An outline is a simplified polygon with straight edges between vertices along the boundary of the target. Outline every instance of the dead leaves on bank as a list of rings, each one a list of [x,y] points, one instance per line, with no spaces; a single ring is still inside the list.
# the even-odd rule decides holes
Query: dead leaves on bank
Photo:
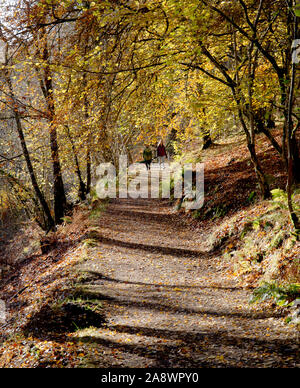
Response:
[[[71,367],[80,364],[84,359],[86,351],[82,347],[66,338],[68,328],[61,326],[66,330],[63,334],[58,326],[65,323],[65,318],[59,319],[59,314],[49,315],[53,308],[63,300],[69,298],[72,286],[78,281],[79,274],[72,269],[74,265],[81,260],[82,252],[81,240],[84,236],[85,231],[88,224],[84,210],[75,211],[74,224],[60,228],[55,239],[55,243],[47,254],[42,255],[38,253],[17,266],[15,270],[4,283],[0,291],[1,298],[6,301],[8,320],[6,324],[0,327],[1,335],[5,339],[0,349],[0,367]],[[69,321],[69,329],[75,331],[76,327]],[[36,328],[36,335],[26,335],[26,333],[33,332]],[[42,310],[48,312],[45,316],[41,315]]]

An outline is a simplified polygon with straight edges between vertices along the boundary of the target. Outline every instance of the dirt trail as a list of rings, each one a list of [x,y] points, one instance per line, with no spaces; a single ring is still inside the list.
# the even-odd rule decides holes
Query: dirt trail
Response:
[[[299,367],[299,336],[296,330],[285,325],[282,318],[264,306],[248,305],[251,292],[240,288],[235,281],[227,277],[222,262],[218,256],[209,250],[206,236],[199,231],[191,230],[172,210],[167,204],[157,200],[119,200],[111,204],[101,218],[99,226],[99,246],[90,249],[90,258],[80,268],[91,275],[83,290],[92,297],[102,300],[106,315],[106,324],[100,329],[86,329],[77,333],[81,339],[96,345],[97,351],[91,365],[109,367],[253,367]]]

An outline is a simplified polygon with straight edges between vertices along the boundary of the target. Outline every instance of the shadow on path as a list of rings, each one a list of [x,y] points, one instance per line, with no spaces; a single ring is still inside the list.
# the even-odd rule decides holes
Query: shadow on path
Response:
[[[132,249],[137,250],[141,250],[155,253],[159,253],[165,255],[171,255],[177,257],[195,257],[203,259],[209,259],[209,253],[201,251],[186,249],[183,248],[167,247],[155,245],[151,245],[139,243],[129,242],[103,236],[99,234],[99,235],[93,237],[103,244],[111,246],[115,246]]]
[[[151,222],[156,222],[160,224],[165,224],[169,225],[171,223],[175,223],[179,225],[184,225],[183,218],[175,214],[163,214],[152,212],[148,212],[136,210],[120,208],[109,208],[107,211],[108,214],[119,217],[123,220],[126,218],[131,219],[136,221]]]
[[[263,365],[267,362],[271,363],[273,368],[282,366],[281,362],[277,360],[273,361],[272,354],[275,351],[283,357],[290,357],[295,351],[292,341],[277,339],[263,340],[255,338],[249,338],[229,334],[222,330],[212,330],[200,332],[195,334],[185,331],[158,329],[153,329],[146,327],[134,327],[123,325],[117,325],[110,328],[115,332],[122,334],[139,336],[135,338],[145,337],[161,339],[154,344],[144,344],[140,341],[136,343],[123,343],[110,339],[106,338],[100,334],[79,336],[78,341],[96,343],[105,347],[113,348],[113,349],[126,354],[130,353],[136,356],[144,357],[146,365],[148,359],[154,362],[154,367],[182,367],[187,368],[212,367],[257,367]]]
[[[173,285],[152,283],[138,282],[116,279],[108,277],[100,273],[95,271],[90,270],[88,271],[83,271],[85,272],[92,276],[92,278],[87,280],[89,282],[92,280],[100,280],[118,283],[137,285],[146,286],[151,286],[161,288],[169,289],[173,289],[178,288],[188,290],[199,289],[203,290],[207,289],[211,289],[231,291],[233,292],[236,291],[243,291],[243,287],[229,287],[216,285],[202,286],[199,285],[195,286],[190,286],[183,284],[179,284]]]
[[[78,296],[83,295],[90,299],[107,300],[111,305],[118,306],[125,306],[128,308],[137,308],[143,310],[154,311],[159,312],[163,311],[174,314],[197,315],[204,315],[217,317],[242,318],[253,320],[258,320],[272,318],[281,317],[282,315],[273,311],[267,312],[254,312],[232,311],[232,307],[225,304],[222,309],[218,306],[214,309],[212,304],[211,308],[203,307],[197,309],[184,306],[181,299],[182,306],[179,307],[167,302],[166,296],[170,296],[172,292],[177,299],[178,297],[178,288],[182,296],[188,293],[194,297],[201,296],[201,292],[196,292],[202,290],[211,289],[215,291],[219,290],[221,294],[224,291],[239,291],[239,289],[230,288],[228,289],[216,286],[212,287],[188,287],[180,285],[170,285],[150,284],[139,282],[132,282],[109,278],[95,272],[87,272],[99,276],[99,283],[89,283],[88,288],[83,285],[80,289]],[[137,288],[123,289],[121,295],[115,296],[113,291],[109,294],[105,294],[105,282],[113,284],[116,283],[120,284],[142,286]],[[110,292],[111,288],[107,291]]]

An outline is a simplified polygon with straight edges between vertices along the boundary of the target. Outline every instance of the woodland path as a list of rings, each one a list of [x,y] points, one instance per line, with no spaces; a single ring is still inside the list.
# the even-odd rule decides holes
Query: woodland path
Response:
[[[227,276],[219,256],[208,250],[207,237],[199,231],[191,230],[178,215],[174,214],[168,204],[158,200],[140,200],[118,200],[110,204],[98,224],[100,245],[90,249],[90,259],[81,265],[81,270],[90,275],[83,289],[93,298],[101,299],[106,317],[106,322],[103,327],[96,329],[85,329],[77,334],[81,339],[96,346],[95,359],[90,361],[92,366],[141,368],[148,367],[286,367],[299,367],[299,335],[296,330],[284,324],[283,319],[265,306],[248,304],[251,291],[243,289]]]

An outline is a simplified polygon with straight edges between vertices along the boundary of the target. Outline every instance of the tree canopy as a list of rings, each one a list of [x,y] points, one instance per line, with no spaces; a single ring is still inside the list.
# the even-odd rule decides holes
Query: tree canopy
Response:
[[[119,153],[126,153],[131,161],[135,159],[135,146],[142,142],[152,143],[173,133],[173,140],[177,152],[181,152],[187,140],[202,139],[204,147],[208,146],[221,134],[239,130],[243,131],[262,196],[267,199],[270,195],[270,186],[258,156],[257,133],[263,133],[286,167],[287,175],[287,191],[291,199],[293,184],[300,182],[299,149],[297,139],[300,115],[296,90],[300,83],[292,53],[293,42],[298,38],[298,11],[295,0],[184,1],[172,0],[93,1],[57,0],[21,0],[12,5],[1,23],[1,37],[3,56],[1,78],[1,115],[2,131],[0,149],[3,176],[23,193],[29,193],[40,223],[47,229],[61,222],[70,202],[85,198],[90,191],[93,172],[100,161],[117,163]],[[299,229],[299,222],[290,199],[290,210],[295,227]],[[274,134],[281,133],[281,140]]]

